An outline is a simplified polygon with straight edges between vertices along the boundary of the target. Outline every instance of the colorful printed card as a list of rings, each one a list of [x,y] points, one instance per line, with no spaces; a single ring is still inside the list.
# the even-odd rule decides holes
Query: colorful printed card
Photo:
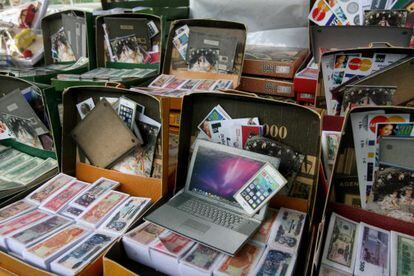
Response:
[[[0,222],[3,222],[12,218],[18,215],[34,210],[36,207],[36,205],[30,203],[23,200],[20,200],[16,202],[5,207],[1,209],[0,210]]]
[[[119,184],[119,182],[116,182],[109,179],[102,177],[92,184],[90,188],[88,188],[85,192],[80,195],[73,201],[73,205],[78,205],[78,207],[83,208],[85,208],[84,209],[88,207],[96,200],[110,190],[116,188]]]
[[[80,218],[80,222],[91,226],[95,227],[102,223],[109,214],[121,203],[128,198],[128,195],[126,194],[114,191],[110,191],[109,193],[100,200],[96,201],[93,205],[90,206]]]
[[[233,257],[229,256],[226,257],[223,262],[218,269],[219,274],[223,274],[235,276],[247,276],[252,269],[254,268],[256,263],[261,256],[263,252],[264,248],[262,246],[251,243],[247,243],[237,254],[237,255]]]
[[[70,220],[60,216],[54,216],[49,218],[22,231],[16,233],[11,236],[11,240],[12,239],[19,243],[24,245],[28,245],[46,235],[49,235],[55,231],[67,225],[72,222]]]
[[[56,176],[41,186],[33,192],[28,196],[27,197],[28,200],[37,204],[41,204],[42,203],[49,197],[64,186],[70,182],[74,180],[74,178],[65,174],[60,173]]]
[[[145,209],[150,205],[151,199],[147,198],[130,197],[116,210],[114,212],[103,224],[100,228],[103,232],[108,232],[112,233],[116,235],[120,235],[126,232],[128,228],[134,221],[138,216],[142,215]]]
[[[28,225],[45,218],[51,215],[43,211],[39,210],[35,210],[33,211],[25,214],[14,219],[8,221],[4,223],[0,224],[0,236],[5,236]]]
[[[165,228],[159,226],[148,222],[143,223],[143,224],[126,234],[125,237],[132,240],[133,241],[144,245],[148,245],[152,242],[157,239],[159,235],[165,231]]]
[[[272,227],[278,213],[278,210],[273,209],[269,209],[266,215],[265,219],[262,223],[259,229],[253,237],[252,240],[255,241],[265,244],[266,244],[268,240],[272,230]]]
[[[94,233],[83,241],[77,246],[51,263],[51,270],[56,273],[65,275],[69,274],[73,275],[80,271],[86,266],[95,258],[100,254],[113,242],[114,238],[110,236],[100,233]]]
[[[182,255],[189,249],[193,246],[194,242],[191,240],[187,238],[177,234],[170,231],[168,231],[163,233],[163,234],[159,236],[159,241],[152,246],[152,248],[165,253],[174,257],[178,257]]]
[[[43,259],[47,259],[66,248],[70,245],[78,241],[90,233],[86,228],[76,225],[72,225],[60,231],[54,235],[47,239],[39,243],[28,249],[23,255],[25,259],[30,257],[32,255],[38,258]]]
[[[217,251],[201,244],[197,244],[180,262],[181,262],[187,265],[197,268],[206,272],[210,271],[213,267],[215,263],[219,260],[222,255]]]
[[[57,212],[60,210],[68,203],[77,195],[88,187],[88,183],[75,180],[67,185],[56,193],[40,206],[40,208],[53,212]]]

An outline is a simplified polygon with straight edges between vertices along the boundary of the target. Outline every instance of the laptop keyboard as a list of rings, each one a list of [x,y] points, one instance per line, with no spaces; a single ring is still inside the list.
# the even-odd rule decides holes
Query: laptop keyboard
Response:
[[[206,219],[218,225],[231,229],[235,229],[245,221],[243,217],[233,214],[235,213],[227,212],[223,209],[215,208],[213,205],[207,204],[199,200],[191,199],[186,201],[177,208],[185,212],[190,213],[196,216],[201,218]]]

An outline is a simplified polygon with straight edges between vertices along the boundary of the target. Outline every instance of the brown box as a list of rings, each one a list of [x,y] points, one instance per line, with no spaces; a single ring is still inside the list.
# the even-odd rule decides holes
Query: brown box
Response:
[[[387,230],[393,230],[410,235],[414,235],[414,224],[376,213],[360,208],[360,201],[358,179],[358,175],[346,175],[338,172],[341,170],[339,156],[348,152],[354,151],[354,143],[351,120],[351,115],[357,113],[378,110],[383,110],[388,114],[409,114],[414,115],[414,108],[402,107],[356,107],[346,114],[341,132],[342,136],[339,145],[331,177],[329,181],[328,196],[325,205],[322,219],[319,227],[312,266],[312,275],[318,275],[317,271],[320,267],[323,251],[331,214],[333,212],[357,222],[363,222]],[[353,164],[348,164],[356,168],[356,160],[353,158]],[[328,120],[335,125],[341,121],[333,122],[332,118]]]
[[[245,25],[236,22],[202,19],[184,19],[174,21],[171,25],[170,32],[168,37],[162,70],[162,74],[173,75],[177,78],[182,79],[211,79],[216,80],[220,79],[232,81],[235,88],[239,86],[243,63],[246,40],[246,29]],[[174,60],[180,59],[179,53],[175,47],[173,42],[176,32],[176,30],[185,25],[192,27],[201,28],[211,34],[219,32],[237,37],[238,43],[236,52],[235,63],[236,72],[230,74],[189,71],[174,68]],[[170,97],[170,106],[172,110],[181,111],[182,97]]]
[[[65,90],[63,97],[64,110],[63,125],[62,158],[62,172],[74,176],[82,181],[89,182],[93,182],[102,177],[106,177],[112,179],[121,183],[119,191],[135,196],[151,198],[154,206],[166,195],[168,188],[168,170],[169,164],[168,137],[168,122],[169,104],[168,99],[164,99],[160,100],[152,96],[147,95],[129,90],[105,87],[75,87]],[[80,120],[76,106],[78,102],[91,97],[98,99],[101,97],[119,97],[123,95],[146,106],[145,113],[152,118],[162,124],[161,134],[162,144],[162,163],[163,167],[162,178],[156,178],[146,177],[121,173],[113,170],[100,168],[85,163],[85,159],[77,154],[78,150],[76,144],[70,135],[70,133]],[[19,275],[52,275],[52,273],[40,269],[4,252],[0,252],[0,265],[1,267]],[[103,268],[103,258],[104,253],[78,274],[81,275],[101,275]],[[21,199],[30,192],[28,191],[21,195]]]
[[[278,78],[284,78],[293,79],[294,76],[297,70],[305,60],[309,54],[309,49],[279,47],[271,46],[248,45],[246,48],[245,58],[243,68],[243,74],[259,76],[266,76]]]
[[[265,127],[265,136],[278,140],[290,145],[296,150],[307,156],[301,172],[296,179],[309,188],[309,192],[307,198],[299,198],[277,195],[271,201],[270,206],[277,208],[281,206],[306,212],[308,217],[303,236],[303,244],[298,257],[298,267],[305,270],[313,252],[314,238],[323,210],[317,205],[324,202],[323,192],[318,185],[318,176],[320,160],[320,139],[322,123],[321,114],[315,110],[295,104],[266,99],[234,93],[195,93],[184,96],[180,130],[180,136],[176,184],[176,192],[183,188],[188,170],[191,146],[198,134],[198,125],[216,104],[220,104],[232,118],[237,118],[257,116]],[[130,275],[134,273],[151,275],[156,271],[129,259],[126,255],[122,242],[117,242],[106,254],[104,260],[104,270],[106,275],[116,275],[121,272]],[[286,129],[286,135],[279,136],[278,128]]]
[[[293,86],[293,82],[288,80],[275,79],[271,78],[264,78],[245,76],[241,76],[241,83],[239,87],[240,90],[260,94],[272,95],[286,97],[294,97],[295,95]]]

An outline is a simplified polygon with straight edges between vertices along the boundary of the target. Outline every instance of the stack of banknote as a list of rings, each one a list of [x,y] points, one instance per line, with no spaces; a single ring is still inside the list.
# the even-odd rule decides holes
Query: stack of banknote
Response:
[[[31,183],[32,183],[54,169],[56,169],[58,165],[56,160],[51,158],[45,159],[34,157],[9,147],[1,146],[0,149],[0,199],[10,196],[29,187]]]
[[[279,210],[270,209],[260,229],[250,241],[234,256],[229,256],[206,246],[193,241],[147,221],[123,236],[123,244],[129,258],[141,264],[171,275],[280,275],[293,275],[295,270],[296,258],[300,245],[306,214],[295,210],[283,208]]]
[[[319,275],[413,275],[414,271],[414,261],[413,257],[414,247],[414,237],[394,231],[388,231],[362,222],[359,223],[336,214],[332,213],[325,243]]]
[[[73,177],[63,174],[59,174],[34,191],[25,198],[5,207],[0,210],[0,245],[1,249],[23,260],[40,268],[60,274],[71,275],[78,273],[90,264],[110,246],[114,240],[123,235],[134,221],[142,214],[152,201],[148,198],[135,197],[113,190],[121,184],[103,177],[91,184],[80,181]]]

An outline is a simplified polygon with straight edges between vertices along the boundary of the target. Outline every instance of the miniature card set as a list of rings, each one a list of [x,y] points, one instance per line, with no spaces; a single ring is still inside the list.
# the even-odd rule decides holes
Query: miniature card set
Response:
[[[218,251],[188,239],[154,224],[145,222],[129,232],[122,238],[125,250],[129,258],[139,263],[169,274],[176,275],[233,275],[234,271],[239,271],[237,275],[251,275],[255,274],[268,275],[269,271],[276,273],[283,271],[288,275],[292,275],[306,217],[304,213],[282,207],[279,211],[270,209],[263,223],[258,231],[246,245],[234,256],[228,256]],[[292,228],[288,225],[296,225]]]
[[[194,91],[216,91],[220,89],[229,89],[233,88],[233,82],[230,80],[218,79],[220,80],[202,79],[181,79],[177,78],[172,75],[168,75],[162,74],[153,81],[148,87],[155,88],[162,88],[170,90],[176,90],[180,91],[181,90],[189,92]]]
[[[407,22],[407,17],[408,11],[403,9],[395,8],[398,1],[386,0],[370,0],[366,1],[346,0],[331,1],[325,0],[317,0],[314,4],[309,14],[308,18],[314,23],[320,26],[338,26],[361,25],[370,26],[393,27],[404,27]]]
[[[414,237],[394,231],[388,231],[362,222],[359,223],[341,216],[335,213],[332,213],[330,220],[322,256],[322,263],[319,276],[325,271],[331,270],[336,272],[334,275],[411,275],[414,263],[413,258],[406,254],[413,248],[414,242]]]
[[[411,182],[411,176],[414,169],[409,161],[405,161],[402,157],[398,147],[394,148],[393,145],[405,145],[410,148],[414,140],[413,125],[409,114],[400,113],[392,114],[385,114],[385,110],[377,110],[373,111],[361,112],[351,114],[351,118],[357,169],[361,207],[383,215],[389,216],[410,222],[414,221],[413,217],[414,213],[411,207],[413,186]]]
[[[159,37],[160,31],[154,21],[143,18],[127,18],[105,17],[103,20],[102,28],[104,36],[104,42],[105,54],[108,61],[116,63],[143,64],[156,64],[160,63],[160,41]]]
[[[145,78],[150,77],[156,74],[157,69],[146,69],[142,68],[126,69],[104,68],[96,68],[80,75],[76,74],[58,74],[57,77],[58,80],[76,80],[83,81],[106,82],[110,81],[117,82],[123,82],[140,78]]]
[[[127,231],[131,224],[148,208],[151,201],[149,198],[129,197],[129,195],[113,191],[120,183],[104,178],[98,179],[95,183],[89,184],[67,175],[61,173],[50,180],[23,199],[0,209],[0,244],[1,248],[29,263],[43,269],[57,273],[74,274],[80,271],[86,266],[118,237]],[[68,207],[80,208],[81,213],[75,215],[67,211]]]
[[[235,72],[235,63],[237,51],[238,38],[228,33],[221,33],[220,28],[215,32],[210,32],[207,28],[184,25],[175,30],[175,35],[172,40],[173,44],[172,65],[174,69],[186,70],[189,71],[210,73],[223,74],[230,74]],[[177,56],[174,51],[178,54]]]
[[[57,167],[57,161],[51,158],[42,159],[28,155],[13,148],[7,147],[2,147],[0,151],[0,198],[4,198],[25,189],[38,179]]]
[[[337,53],[322,56],[321,63],[321,68],[326,101],[326,106],[328,115],[339,115],[343,116],[348,108],[357,106],[366,105],[376,106],[379,105],[392,105],[392,98],[398,88],[389,86],[363,85],[358,85],[358,82],[370,77],[374,73],[378,74],[387,70],[391,66],[401,63],[407,56],[406,54],[388,53],[374,53],[368,56],[362,56],[362,53]]]

